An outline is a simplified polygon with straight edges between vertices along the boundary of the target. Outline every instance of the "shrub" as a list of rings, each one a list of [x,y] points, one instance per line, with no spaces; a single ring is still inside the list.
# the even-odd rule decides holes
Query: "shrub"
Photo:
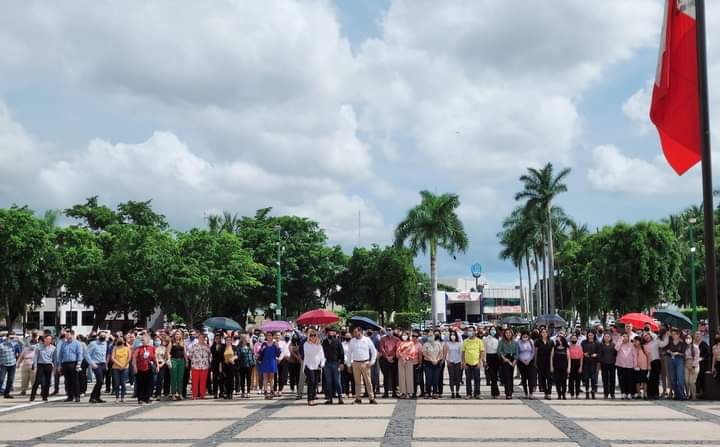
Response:
[[[412,323],[419,323],[419,315],[415,313],[407,312],[399,312],[395,314],[393,320],[393,325],[400,328],[405,329],[410,329]]]
[[[699,306],[698,305],[697,310],[698,319],[707,319],[708,317],[708,309],[705,307]],[[680,309],[680,312],[684,314],[688,318],[692,319],[692,308],[682,308],[684,309]]]

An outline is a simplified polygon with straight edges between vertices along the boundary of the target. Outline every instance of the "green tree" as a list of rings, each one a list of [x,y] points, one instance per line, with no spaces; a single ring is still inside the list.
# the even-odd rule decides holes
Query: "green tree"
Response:
[[[468,239],[462,223],[456,212],[460,204],[459,195],[450,193],[436,195],[428,191],[420,191],[421,203],[410,210],[404,220],[399,223],[395,231],[395,245],[399,247],[407,243],[414,254],[430,251],[431,291],[432,323],[437,324],[437,311],[434,297],[437,291],[437,251],[439,246],[452,254],[466,251],[468,244]]]
[[[567,186],[563,181],[570,172],[570,168],[564,168],[555,176],[552,163],[547,163],[542,169],[528,168],[527,173],[521,176],[520,180],[523,184],[524,189],[515,195],[515,200],[526,200],[527,209],[535,208],[543,210],[546,218],[546,232],[548,247],[549,300],[549,313],[555,313],[555,301],[554,278],[555,274],[554,263],[553,221],[551,208],[553,199],[559,194],[567,191]]]
[[[17,317],[25,312],[27,305],[39,304],[42,298],[46,296],[53,284],[53,273],[57,271],[53,232],[49,225],[44,220],[36,218],[31,210],[26,207],[12,207],[8,209],[0,209],[0,278],[0,304],[4,308],[6,327],[10,328]]]

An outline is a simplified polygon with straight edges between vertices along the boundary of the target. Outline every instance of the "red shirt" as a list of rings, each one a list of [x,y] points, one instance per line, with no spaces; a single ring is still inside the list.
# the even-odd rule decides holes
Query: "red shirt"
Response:
[[[379,350],[382,356],[387,359],[394,359],[396,356],[396,352],[398,344],[401,340],[393,335],[389,335],[381,338],[379,345]]]
[[[150,368],[150,363],[155,361],[155,348],[152,346],[144,346],[144,345],[136,349],[135,353],[135,357],[136,365],[138,371],[148,371]]]
[[[583,351],[580,345],[576,344],[570,344],[569,351],[570,359],[573,360],[579,360],[583,358]]]

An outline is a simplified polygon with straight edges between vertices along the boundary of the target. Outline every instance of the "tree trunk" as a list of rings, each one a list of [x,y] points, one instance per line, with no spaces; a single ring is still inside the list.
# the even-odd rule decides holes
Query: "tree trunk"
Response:
[[[545,248],[545,244],[543,244],[543,251],[542,270],[543,282],[542,280],[543,298],[543,308],[545,314],[550,314],[548,304],[549,303],[548,296],[548,290],[547,285],[548,287],[547,270],[547,256]]]
[[[521,260],[519,260],[517,265],[519,277],[521,306],[521,316],[527,315],[526,314],[526,306],[525,302],[523,286],[523,282],[521,266]]]
[[[432,240],[430,246],[431,270],[431,311],[432,313],[431,318],[434,327],[438,324],[437,318],[436,294],[437,292],[437,244],[435,240]]]
[[[529,309],[528,310],[529,317],[535,316],[535,307],[533,301],[531,273],[529,254],[526,250],[525,256],[526,268],[528,284],[528,305]]]
[[[561,267],[557,266],[558,278],[558,285],[560,304],[560,309],[564,309],[564,300],[563,291],[562,280],[562,276],[560,272],[560,268]]]
[[[550,203],[548,202],[546,209],[547,216],[548,256],[549,290],[548,298],[549,300],[549,314],[555,314],[555,301],[554,278],[554,255],[553,236]]]
[[[544,310],[542,306],[542,297],[539,273],[539,266],[537,253],[533,250],[533,255],[535,263],[535,268],[534,266],[535,272],[536,281],[535,288],[535,295],[537,306],[537,315],[542,315]]]

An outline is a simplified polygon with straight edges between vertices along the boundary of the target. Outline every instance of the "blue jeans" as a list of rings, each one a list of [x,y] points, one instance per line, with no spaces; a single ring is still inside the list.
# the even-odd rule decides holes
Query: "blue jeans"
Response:
[[[7,376],[7,382],[4,387],[4,395],[9,396],[11,391],[13,387],[16,365],[4,366],[0,365],[0,387],[2,386],[6,376]]]
[[[434,365],[429,361],[424,362],[425,382],[425,395],[428,397],[439,394],[439,386],[440,370],[440,365]]]
[[[342,388],[340,380],[339,367],[339,362],[335,361],[327,361],[323,369],[323,380],[325,399],[330,401],[336,394],[338,399],[342,399]]]
[[[126,384],[128,380],[129,372],[129,368],[123,369],[112,369],[112,372],[114,384],[114,393],[116,398],[125,397],[126,393]]]
[[[684,388],[685,382],[685,359],[679,356],[677,356],[670,359],[669,364],[670,376],[674,395],[676,400],[685,400],[685,392]]]

